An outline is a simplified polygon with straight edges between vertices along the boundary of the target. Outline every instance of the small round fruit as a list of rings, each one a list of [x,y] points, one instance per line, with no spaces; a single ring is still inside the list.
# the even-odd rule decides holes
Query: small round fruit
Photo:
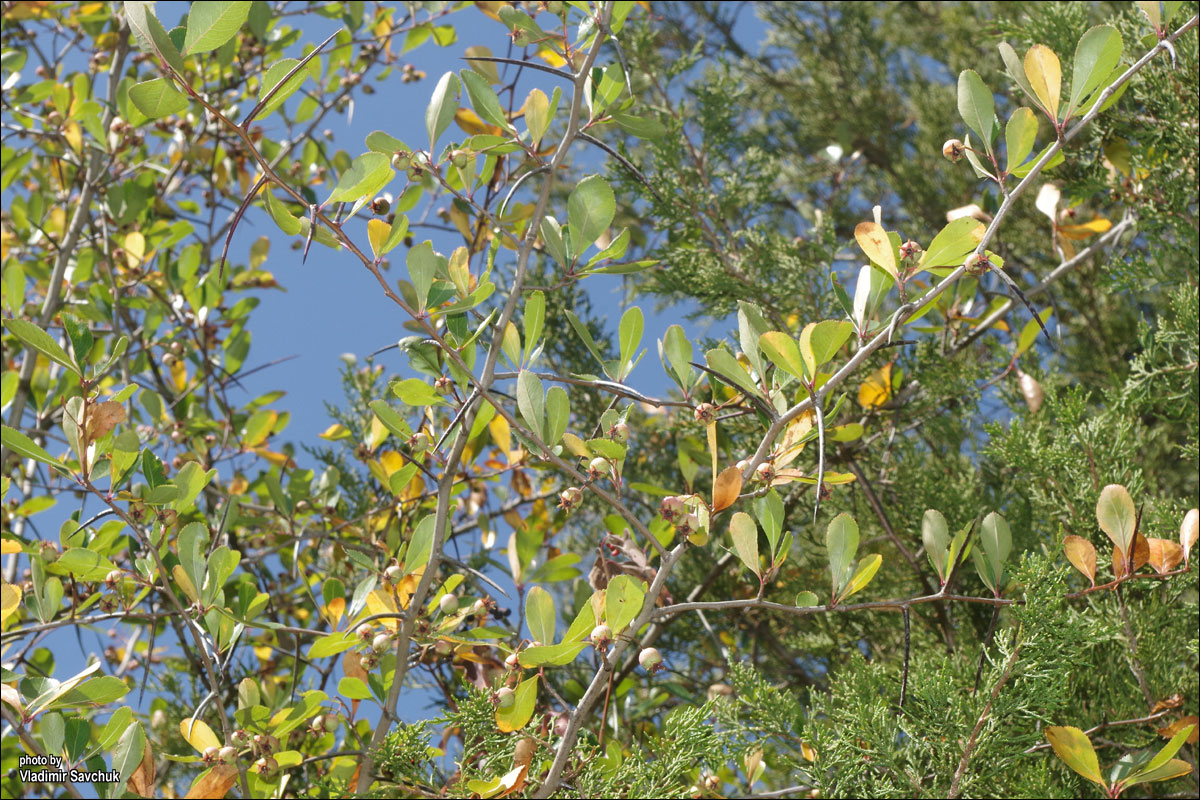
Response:
[[[617,422],[610,430],[610,437],[617,441],[624,443],[629,440],[631,433],[631,428],[627,423],[621,422]]]
[[[237,749],[231,746],[226,746],[219,749],[218,759],[223,763],[229,764],[235,761],[237,757]]]
[[[220,758],[220,754],[221,748],[215,745],[213,746],[206,747],[202,754],[202,757],[205,762],[212,763],[218,761]]]
[[[384,581],[392,585],[399,583],[403,578],[403,570],[397,565],[390,565],[384,572]]]
[[[592,459],[589,465],[589,471],[593,476],[597,476],[604,472],[609,471],[609,461],[602,457],[597,457]]]
[[[259,774],[265,777],[272,777],[278,770],[278,763],[274,757],[268,755],[260,758],[255,762],[255,768]]]
[[[560,498],[559,507],[569,513],[582,501],[583,495],[582,491],[576,487],[569,487],[560,492]]]
[[[498,709],[505,710],[512,708],[516,702],[515,692],[510,687],[503,687],[496,693],[496,702]]]
[[[383,653],[390,649],[392,640],[390,635],[386,633],[380,633],[373,638],[371,645],[372,650],[376,653]]]
[[[663,659],[660,653],[656,648],[650,647],[643,649],[639,654],[638,660],[640,665],[649,672],[654,672],[662,668]]]
[[[405,151],[397,151],[392,155],[391,164],[394,169],[398,171],[407,171],[411,163],[411,154]]]
[[[459,600],[456,595],[449,593],[442,596],[439,601],[439,608],[443,614],[454,614],[459,609]]]
[[[669,522],[673,522],[686,512],[686,507],[682,498],[675,496],[669,496],[664,498],[660,505],[660,515]]]
[[[966,149],[964,144],[961,140],[955,139],[950,139],[945,142],[942,149],[943,156],[953,162],[957,162],[965,155]]]
[[[711,424],[716,418],[717,409],[712,403],[701,403],[694,410],[694,420],[705,425]]]
[[[511,653],[505,660],[505,666],[510,670],[514,670],[519,669],[520,665],[519,657],[519,653]]]
[[[372,201],[371,206],[372,213],[378,216],[383,216],[389,213],[390,209],[390,203],[385,197],[377,197]]]
[[[593,628],[588,638],[596,648],[604,649],[612,640],[612,631],[608,625],[601,623]]]

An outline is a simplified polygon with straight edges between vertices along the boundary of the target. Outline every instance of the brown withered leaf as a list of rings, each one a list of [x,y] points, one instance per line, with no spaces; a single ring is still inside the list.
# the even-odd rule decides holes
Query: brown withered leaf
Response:
[[[1097,554],[1094,546],[1088,540],[1076,535],[1068,535],[1063,539],[1064,552],[1071,564],[1088,578],[1092,586],[1095,587],[1095,578],[1097,559]]]
[[[231,764],[221,764],[202,774],[192,786],[186,796],[186,800],[199,800],[204,799],[221,800],[236,781],[238,776],[237,767]]]
[[[1178,732],[1191,725],[1193,729],[1186,739],[1186,744],[1195,744],[1200,738],[1200,718],[1195,715],[1188,715],[1177,720],[1165,727],[1156,729],[1156,732],[1163,737],[1169,739],[1176,735]]]
[[[1141,534],[1140,530],[1135,530],[1131,558],[1114,544],[1112,562],[1114,576],[1119,579],[1133,574],[1149,562],[1150,553],[1148,544],[1145,536]]]
[[[139,765],[130,776],[128,780],[128,788],[139,796],[145,798],[150,798],[154,796],[154,788],[156,771],[154,759],[149,740],[144,743],[144,753],[143,758]]]
[[[1158,538],[1148,538],[1147,542],[1149,553],[1149,564],[1160,574],[1168,573],[1183,561],[1183,548],[1175,542]]]
[[[714,482],[713,495],[712,513],[715,514],[731,506],[738,498],[742,485],[742,475],[736,466],[731,466],[722,470]]]
[[[86,427],[87,436],[89,440],[99,439],[109,433],[119,424],[125,420],[126,414],[124,406],[120,403],[113,401],[105,401],[91,407],[88,413]]]
[[[1168,697],[1157,702],[1151,710],[1152,715],[1164,709],[1171,709],[1180,707],[1184,701],[1183,695],[1176,693]]]

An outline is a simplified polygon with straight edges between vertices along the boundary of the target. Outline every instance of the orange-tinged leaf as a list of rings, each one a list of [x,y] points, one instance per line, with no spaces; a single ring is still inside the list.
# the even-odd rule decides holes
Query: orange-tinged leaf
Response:
[[[1059,226],[1058,233],[1065,238],[1077,241],[1086,239],[1094,235],[1104,233],[1111,229],[1112,225],[1111,221],[1102,217],[1098,217],[1084,224]]]
[[[1148,562],[1159,574],[1164,574],[1174,569],[1183,559],[1183,551],[1181,546],[1173,541],[1157,538],[1146,538],[1149,553]]]
[[[877,222],[862,222],[855,227],[855,238],[863,252],[874,262],[894,277],[898,275],[895,254],[891,241],[885,230]]]
[[[714,483],[712,513],[716,513],[729,507],[737,500],[742,484],[742,475],[735,465],[721,471]]]
[[[888,363],[869,375],[865,381],[860,385],[858,393],[858,401],[863,408],[868,410],[880,407],[889,402],[892,396],[893,381],[892,376],[892,364]]]
[[[1097,561],[1097,554],[1094,546],[1088,540],[1076,535],[1068,535],[1063,540],[1064,551],[1071,564],[1088,578],[1092,586],[1095,586],[1095,577]]]
[[[507,458],[512,448],[511,433],[511,429],[507,421],[502,417],[498,415],[489,420],[487,427],[492,440]]]
[[[242,495],[247,491],[249,484],[247,479],[241,475],[235,475],[229,485],[229,492],[233,495]]]
[[[143,758],[139,765],[130,776],[128,780],[128,788],[141,797],[150,798],[154,796],[154,787],[156,775],[155,763],[149,740],[147,738],[144,744],[144,753]]]
[[[1033,46],[1027,51],[1024,61],[1025,72],[1034,93],[1047,111],[1056,119],[1060,103],[1061,83],[1061,66],[1057,55],[1048,47],[1039,44]]]
[[[221,741],[207,724],[201,720],[188,718],[181,721],[179,728],[181,735],[196,751],[202,753],[209,747],[221,747]]]
[[[238,770],[236,766],[231,764],[221,764],[202,774],[192,786],[186,796],[186,800],[206,798],[218,800],[222,799],[238,778]]]
[[[1156,729],[1156,731],[1160,736],[1170,739],[1189,726],[1193,726],[1191,733],[1186,737],[1186,744],[1196,744],[1200,737],[1200,718],[1195,715],[1188,715],[1177,720],[1165,727]]]
[[[1076,772],[1091,781],[1107,788],[1107,784],[1100,772],[1097,756],[1089,739],[1079,728],[1071,726],[1050,726],[1045,731],[1047,739],[1060,759]]]
[[[367,224],[368,239],[373,253],[377,260],[381,257],[383,246],[387,239],[392,227],[382,219],[370,219]]]

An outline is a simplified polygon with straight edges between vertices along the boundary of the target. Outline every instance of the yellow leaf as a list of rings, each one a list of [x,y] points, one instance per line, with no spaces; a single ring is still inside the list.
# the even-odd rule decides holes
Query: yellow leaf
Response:
[[[185,361],[180,358],[173,358],[169,365],[171,379],[174,387],[177,392],[181,392],[187,387],[187,367]]]
[[[1060,102],[1061,80],[1061,68],[1059,60],[1055,53],[1048,47],[1038,44],[1030,48],[1024,59],[1025,72],[1034,93],[1051,115],[1056,119]]]
[[[405,458],[395,451],[385,451],[380,454],[379,459],[381,465],[387,477],[389,477],[404,466]]]
[[[511,449],[511,430],[509,425],[503,417],[497,415],[490,420],[488,424],[488,429],[493,441],[500,450],[507,456]]]
[[[368,451],[372,452],[387,438],[390,433],[378,418],[373,416],[367,438],[366,443]]]
[[[146,244],[144,235],[136,230],[124,236],[124,249],[126,253],[126,257],[127,265],[131,268],[139,266],[144,258],[146,253]]]
[[[176,583],[186,596],[194,602],[199,599],[199,595],[190,578],[184,570],[181,565],[177,564],[172,568],[172,575]]]
[[[397,613],[395,602],[388,592],[381,590],[375,590],[367,596],[366,603],[367,609],[370,615],[389,613]],[[378,622],[393,631],[397,629],[400,620],[396,618],[384,618]]]
[[[0,625],[8,621],[9,617],[12,616],[19,606],[22,598],[22,591],[21,586],[4,582],[0,588]]]
[[[549,65],[556,68],[561,68],[566,64],[566,60],[548,44],[542,43],[535,54]]]
[[[391,225],[380,219],[370,219],[367,224],[368,239],[373,253],[377,261],[382,255],[381,249],[386,241],[391,229]]]
[[[10,554],[23,552],[23,549],[19,541],[12,539],[4,539],[0,541],[0,554]]]
[[[502,130],[496,126],[486,123],[471,109],[462,108],[455,112],[455,121],[463,131],[470,135],[489,134],[498,136],[503,134]]]
[[[324,432],[317,435],[321,438],[331,441],[335,441],[347,438],[351,436],[349,429],[338,423],[330,425]]]
[[[272,465],[283,468],[290,468],[294,467],[294,462],[288,455],[271,451],[265,447],[256,447],[251,450]]]
[[[233,495],[241,495],[245,493],[249,486],[247,479],[241,475],[235,475],[229,486],[229,492]]]
[[[72,120],[65,123],[62,127],[62,135],[75,153],[81,153],[83,148],[82,135],[80,126],[78,122]]]
[[[882,406],[891,400],[892,392],[892,364],[888,363],[874,372],[860,385],[858,393],[858,400],[861,406],[868,410]]]
[[[346,602],[344,598],[337,597],[328,603],[322,610],[322,615],[329,623],[331,627],[336,629],[345,611]]]
[[[712,468],[713,476],[717,475],[718,456],[717,449],[717,425],[715,420],[707,425],[707,440],[711,456]]]
[[[1065,238],[1077,241],[1086,239],[1094,235],[1106,232],[1112,228],[1111,220],[1101,217],[1096,218],[1084,224],[1059,226],[1058,233]]]
[[[486,15],[499,22],[501,21],[498,15],[498,10],[506,4],[495,0],[489,1],[478,0],[473,4]]]
[[[203,720],[187,718],[181,721],[179,728],[181,735],[196,751],[202,753],[209,747],[221,747],[221,741],[209,726]]]

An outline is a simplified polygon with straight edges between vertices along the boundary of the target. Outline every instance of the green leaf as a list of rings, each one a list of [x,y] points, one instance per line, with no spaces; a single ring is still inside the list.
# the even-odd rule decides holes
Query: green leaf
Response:
[[[546,404],[545,443],[551,447],[556,446],[567,429],[570,413],[569,395],[562,386],[552,386],[546,393]]]
[[[64,475],[70,476],[71,472],[58,460],[33,441],[18,430],[3,425],[0,429],[0,439],[5,449],[16,453],[25,458],[29,458],[52,467]]]
[[[4,319],[4,326],[12,334],[29,347],[41,353],[51,360],[65,367],[77,375],[81,375],[80,369],[63,348],[48,334],[35,324],[21,319]]]
[[[928,559],[938,575],[941,582],[945,583],[949,569],[947,558],[950,541],[948,526],[944,517],[941,513],[930,508],[925,512],[922,522],[922,539]]]
[[[1117,29],[1109,25],[1098,25],[1088,30],[1079,40],[1075,53],[1072,80],[1072,88],[1067,113],[1068,118],[1078,108],[1080,103],[1100,86],[1119,63],[1123,48],[1122,38]]]
[[[391,388],[393,392],[401,401],[407,405],[415,407],[444,404],[444,399],[436,392],[432,386],[417,378],[410,378],[393,383]]]
[[[620,366],[617,379],[622,380],[628,375],[632,368],[631,364],[642,337],[644,325],[643,313],[639,307],[633,306],[624,313],[620,321],[618,330],[620,347]]]
[[[135,35],[141,49],[157,56],[169,65],[177,74],[182,75],[185,70],[183,61],[177,48],[161,23],[154,14],[152,2],[134,2],[126,1],[123,5],[126,18]]]
[[[1096,515],[1099,526],[1122,552],[1128,553],[1133,540],[1137,521],[1137,516],[1133,501],[1127,489],[1123,485],[1111,484],[1102,489],[1096,508]]]
[[[467,91],[472,107],[480,118],[507,131],[516,133],[505,114],[498,97],[485,78],[472,70],[463,70],[461,74],[461,80]]]
[[[728,351],[722,348],[716,348],[706,353],[706,361],[709,367],[719,373],[739,388],[758,397],[762,397],[761,392],[754,383],[749,374],[737,359]]]
[[[625,631],[626,627],[635,620],[642,609],[644,597],[644,583],[625,574],[614,577],[609,583],[606,591],[605,614],[605,621],[615,636]]]
[[[759,346],[773,364],[779,369],[797,379],[803,379],[806,373],[804,363],[795,339],[789,334],[778,331],[770,331],[759,336]]]
[[[185,95],[175,89],[172,83],[162,77],[139,83],[129,89],[129,98],[136,108],[148,117],[154,119],[180,113],[188,108],[189,103]]]
[[[404,441],[412,436],[412,429],[403,417],[382,400],[374,400],[369,405],[372,411],[386,429]]]
[[[416,292],[421,311],[426,307],[433,282],[438,272],[440,258],[433,250],[432,242],[428,240],[409,249],[406,263],[413,286]]]
[[[434,152],[436,141],[445,131],[454,118],[458,105],[454,98],[460,93],[460,82],[458,76],[453,72],[445,72],[436,85],[425,115],[426,126],[430,141],[430,153]]]
[[[958,84],[958,108],[960,115],[969,128],[977,134],[984,145],[986,151],[990,154],[994,128],[995,115],[993,95],[975,70],[967,69],[960,73]]]
[[[367,685],[359,678],[351,676],[341,678],[338,684],[338,693],[345,698],[353,700],[369,700],[373,697]],[[310,658],[314,657],[310,650]]]
[[[544,666],[563,666],[572,662],[589,644],[585,641],[565,641],[559,644],[529,647],[519,652],[519,662],[523,668],[532,668]]]
[[[534,291],[525,302],[523,326],[525,346],[524,355],[527,360],[530,354],[536,347],[542,333],[545,317],[545,297],[542,291]]]
[[[144,731],[140,722],[136,722],[122,733],[118,741],[112,757],[112,768],[119,773],[120,777],[116,785],[112,787],[112,797],[119,797],[124,794],[124,790],[129,778],[141,763],[145,755],[146,745],[146,739]]]
[[[1037,98],[1026,76],[1024,67],[1015,50],[1007,42],[1001,42],[998,47],[1008,75],[1026,94],[1032,100],[1036,102]],[[1012,163],[1010,159],[1010,173]]]
[[[730,531],[735,551],[744,564],[757,576],[761,577],[758,547],[758,529],[752,517],[744,512],[736,512],[730,520]]]
[[[843,512],[835,517],[827,526],[826,537],[826,545],[833,586],[833,597],[840,597],[850,578],[849,569],[855,558],[859,541],[859,529],[853,517]]]
[[[659,352],[664,364],[664,371],[667,367],[682,390],[687,391],[691,387],[694,371],[690,363],[693,353],[692,345],[680,325],[672,324],[666,331],[663,339],[659,343]]]
[[[1009,120],[1005,129],[1006,159],[1007,169],[1010,173],[1014,168],[1025,162],[1031,152],[1036,139],[1037,127],[1036,117],[1031,109],[1024,107],[1020,107],[1014,111]]]
[[[525,612],[526,623],[532,640],[548,645],[555,641],[556,631],[556,616],[555,603],[550,593],[540,586],[534,586],[529,591],[526,597]]]
[[[353,648],[359,643],[353,632],[335,632],[317,639],[308,650],[308,658],[313,660],[323,658],[337,654]]]
[[[573,329],[583,342],[589,351],[593,356],[601,365],[608,375],[608,365],[604,360],[596,343],[587,328],[579,318],[572,312],[568,310],[564,312]]]
[[[1019,335],[1017,346],[1014,358],[1018,357],[1028,350],[1036,341],[1041,329],[1037,321],[1031,318],[1023,327]],[[1043,325],[1053,311],[1053,307],[1047,307],[1037,314]]]
[[[1106,789],[1107,785],[1100,771],[1097,756],[1089,739],[1080,729],[1072,726],[1050,726],[1045,729],[1046,738],[1060,759],[1069,767],[1087,779]]]
[[[301,62],[297,59],[287,58],[275,62],[264,74],[261,83],[258,97],[260,102],[270,93],[270,100],[264,105],[259,114],[258,119],[262,119],[277,109],[293,94],[300,88],[311,71],[311,67],[297,71],[284,85],[280,85],[291,71]]]
[[[569,233],[572,251],[577,257],[600,237],[612,222],[615,212],[615,197],[608,183],[598,175],[593,175],[581,180],[568,197],[568,217]]]
[[[991,580],[985,581],[994,592],[998,592],[1001,587],[1005,563],[1011,551],[1011,531],[1004,517],[996,512],[991,512],[985,518],[982,524],[980,534],[981,551],[976,551],[977,557],[981,557],[987,566]]]
[[[1167,767],[1173,756],[1178,752],[1194,729],[1196,725],[1189,725],[1176,732],[1168,742],[1143,768],[1122,782],[1127,786],[1142,783],[1170,779],[1178,774],[1174,768],[1166,770],[1161,774],[1157,773]],[[1190,772],[1190,765],[1185,764],[1186,772]]]
[[[211,51],[221,46],[234,37],[249,15],[250,3],[233,0],[196,0],[191,6],[188,14],[184,50],[189,55]]]
[[[657,139],[667,134],[667,128],[656,120],[615,112],[608,116],[625,132],[642,139]]]
[[[798,593],[795,599],[795,606],[802,608],[815,607],[819,605],[819,601],[817,595],[810,591],[803,591]]]
[[[545,441],[545,401],[543,385],[539,377],[535,374],[527,370],[521,370],[518,375],[517,384],[517,395],[518,407],[523,418],[534,434]]]
[[[853,575],[848,582],[845,592],[839,597],[839,601],[846,599],[865,588],[870,582],[882,563],[882,555],[874,554],[859,562],[858,566]]]
[[[764,496],[754,500],[754,508],[758,521],[766,536],[772,554],[776,553],[782,529],[782,525],[784,518],[784,505],[777,491],[773,487]]]
[[[502,732],[509,732],[521,729],[528,723],[533,714],[537,693],[538,676],[534,675],[522,681],[515,691],[515,703],[508,709],[497,709],[496,720],[498,726]]]
[[[818,368],[833,358],[854,332],[853,324],[845,320],[827,320],[816,323],[811,323],[804,328],[799,339],[799,349],[802,357],[809,368],[809,374],[815,377]]]
[[[948,223],[934,238],[920,260],[919,269],[943,266],[958,266],[964,263],[967,256],[976,249],[986,229],[984,223],[969,217],[963,217]]]
[[[340,178],[326,204],[349,201],[354,202],[374,194],[384,187],[393,177],[395,172],[390,165],[390,159],[385,153],[369,152],[359,156],[352,162],[351,166]]]
[[[404,561],[405,574],[411,574],[418,568],[427,564],[432,550],[436,527],[436,518],[434,514],[429,514],[419,521],[413,533]]]

